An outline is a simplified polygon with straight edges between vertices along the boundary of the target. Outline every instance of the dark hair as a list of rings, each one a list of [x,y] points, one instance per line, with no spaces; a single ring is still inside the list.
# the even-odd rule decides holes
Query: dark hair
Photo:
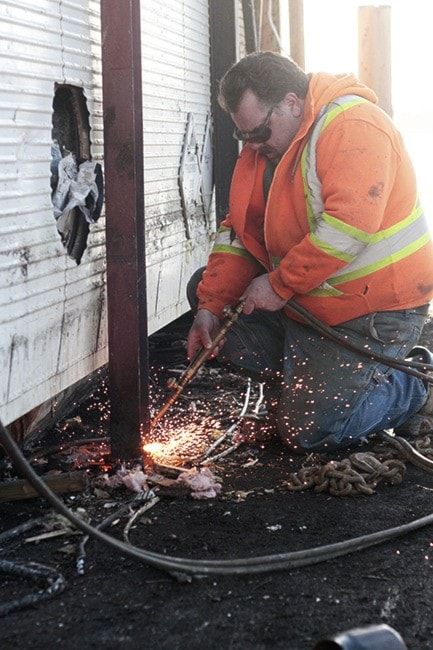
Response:
[[[220,81],[218,101],[224,110],[231,113],[236,111],[246,90],[251,90],[257,97],[260,102],[266,106],[274,105],[280,102],[288,92],[293,92],[300,98],[304,99],[307,93],[309,81],[308,75],[291,59],[273,52],[261,51],[249,54],[233,65],[228,70]]]

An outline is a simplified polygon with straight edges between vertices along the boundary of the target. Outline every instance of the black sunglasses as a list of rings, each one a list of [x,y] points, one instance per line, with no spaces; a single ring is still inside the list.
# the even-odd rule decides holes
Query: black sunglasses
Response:
[[[272,106],[268,112],[263,123],[251,131],[241,131],[236,126],[233,133],[233,137],[237,140],[251,143],[264,143],[271,137],[272,131],[269,126],[269,122],[273,111],[276,106]]]

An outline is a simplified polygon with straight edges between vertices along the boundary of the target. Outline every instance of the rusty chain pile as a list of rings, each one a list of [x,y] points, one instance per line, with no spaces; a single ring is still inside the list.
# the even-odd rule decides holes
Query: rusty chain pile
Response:
[[[426,457],[433,460],[433,438],[431,434],[424,435],[425,436],[414,441],[414,445],[416,449]]]
[[[284,483],[285,487],[292,491],[299,491],[312,489],[316,492],[327,492],[333,496],[342,496],[371,495],[375,493],[376,486],[383,481],[394,485],[402,482],[406,469],[406,465],[402,460],[395,458],[386,459],[382,461],[372,452],[357,452],[340,461],[332,460],[322,465],[316,465],[302,468],[298,471],[291,474],[288,481]]]

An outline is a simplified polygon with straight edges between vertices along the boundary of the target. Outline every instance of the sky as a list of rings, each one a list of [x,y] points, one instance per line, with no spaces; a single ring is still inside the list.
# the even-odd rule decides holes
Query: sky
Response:
[[[423,89],[423,98],[433,105],[433,86],[425,83],[426,75],[429,79],[428,69],[433,61],[433,41],[431,33],[431,22],[432,12],[430,3],[423,0],[389,0],[379,4],[391,7],[391,43],[393,100],[394,104],[419,102],[418,89]],[[306,51],[306,70],[311,71],[322,69],[332,72],[358,72],[358,10],[360,6],[379,6],[377,3],[354,0],[304,0],[305,47]]]
[[[433,151],[433,87],[431,70],[433,63],[432,11],[430,2],[423,0],[389,0],[382,3],[354,0],[304,0],[305,58],[305,68],[307,72],[323,70],[334,73],[352,72],[358,75],[358,11],[360,6],[391,6],[391,77],[393,118],[404,137],[412,158],[418,178],[419,190],[430,224],[433,230],[433,175],[429,152]]]

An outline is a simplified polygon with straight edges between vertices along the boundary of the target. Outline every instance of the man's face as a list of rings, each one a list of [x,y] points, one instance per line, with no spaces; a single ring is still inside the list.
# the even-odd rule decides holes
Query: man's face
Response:
[[[253,137],[250,143],[251,147],[274,162],[278,162],[293,140],[302,122],[304,102],[294,94],[290,93],[270,111],[272,107],[261,104],[253,92],[248,89],[244,94],[236,111],[230,114],[236,126],[239,138],[248,142],[248,135],[253,136],[257,133],[264,133],[267,138],[264,142],[255,142]]]

